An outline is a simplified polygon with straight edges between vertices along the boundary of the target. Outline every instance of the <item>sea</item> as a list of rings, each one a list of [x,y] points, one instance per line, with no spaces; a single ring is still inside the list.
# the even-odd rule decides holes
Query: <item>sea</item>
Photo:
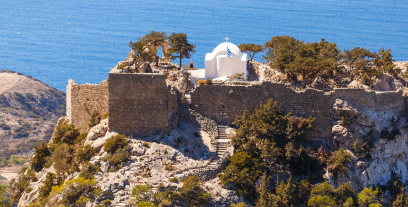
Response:
[[[16,71],[32,76],[57,89],[65,91],[68,80],[72,79],[79,84],[90,83],[97,84],[106,79],[111,68],[126,58],[130,50],[128,46],[130,41],[135,41],[151,31],[164,31],[169,35],[174,32],[187,34],[189,42],[196,45],[196,52],[188,59],[183,59],[183,63],[188,63],[191,59],[198,68],[204,68],[205,54],[210,52],[227,37],[233,44],[250,43],[263,44],[274,36],[281,35],[288,35],[307,42],[315,42],[324,37],[326,41],[336,42],[340,50],[362,47],[377,52],[381,47],[390,48],[396,61],[408,61],[408,5],[406,0],[273,0],[266,1],[246,0],[225,1],[221,0],[179,0],[175,1],[165,0],[18,0],[0,0],[0,69]],[[263,54],[256,54],[255,60],[264,62]]]

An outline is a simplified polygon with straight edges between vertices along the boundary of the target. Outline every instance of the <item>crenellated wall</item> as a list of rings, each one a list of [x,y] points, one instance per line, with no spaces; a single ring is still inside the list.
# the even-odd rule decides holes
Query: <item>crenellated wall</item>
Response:
[[[141,74],[109,73],[109,129],[124,134],[145,135],[161,133],[166,133],[176,126],[178,121],[177,110],[177,97],[175,93],[171,93],[165,82],[166,76],[162,74],[147,73]]]
[[[103,81],[99,84],[89,84],[79,85],[72,80],[69,80],[66,90],[67,104],[66,103],[67,111],[67,116],[71,123],[77,127],[81,127],[81,131],[85,131],[89,129],[88,124],[92,113],[97,112],[101,115],[108,111],[108,100],[109,96],[108,85],[108,80]]]

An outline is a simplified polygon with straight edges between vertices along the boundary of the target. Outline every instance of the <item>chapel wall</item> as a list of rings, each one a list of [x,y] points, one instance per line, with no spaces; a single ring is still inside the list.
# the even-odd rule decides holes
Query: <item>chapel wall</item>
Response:
[[[143,74],[117,73],[109,73],[109,130],[114,131],[126,135],[133,134],[138,136],[142,136],[151,134],[166,133],[176,126],[178,120],[177,113],[177,98],[175,94],[170,93],[165,81],[166,77],[164,74],[157,74],[147,73]]]
[[[108,99],[109,95],[108,86],[108,80],[103,81],[99,84],[89,84],[79,85],[72,80],[69,80],[66,90],[67,92],[66,104],[67,110],[67,116],[71,123],[75,125],[78,129],[80,127],[82,132],[88,130],[89,128],[88,124],[91,117],[92,113],[96,112],[102,115],[108,111]]]

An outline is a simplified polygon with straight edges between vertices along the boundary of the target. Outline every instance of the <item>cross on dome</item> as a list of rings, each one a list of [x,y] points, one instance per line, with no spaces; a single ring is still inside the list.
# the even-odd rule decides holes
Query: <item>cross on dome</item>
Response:
[[[225,39],[227,43],[229,39],[229,38],[227,36]]]

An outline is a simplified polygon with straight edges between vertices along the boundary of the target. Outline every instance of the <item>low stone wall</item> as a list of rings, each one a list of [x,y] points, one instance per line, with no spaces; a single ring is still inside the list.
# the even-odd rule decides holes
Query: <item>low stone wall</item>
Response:
[[[69,80],[66,90],[66,96],[67,117],[70,121],[73,124],[77,127],[81,127],[81,131],[87,131],[89,127],[88,126],[89,121],[91,117],[92,113],[96,112],[101,115],[108,111],[108,99],[109,95],[108,86],[108,80],[103,81],[99,84],[89,84],[79,85],[72,80]]]
[[[133,134],[137,136],[142,136],[151,134],[166,133],[176,126],[178,121],[177,110],[178,106],[176,94],[171,92],[167,86],[165,80],[166,78],[164,74],[155,74],[151,73],[141,74],[109,73],[109,130],[128,135]]]

